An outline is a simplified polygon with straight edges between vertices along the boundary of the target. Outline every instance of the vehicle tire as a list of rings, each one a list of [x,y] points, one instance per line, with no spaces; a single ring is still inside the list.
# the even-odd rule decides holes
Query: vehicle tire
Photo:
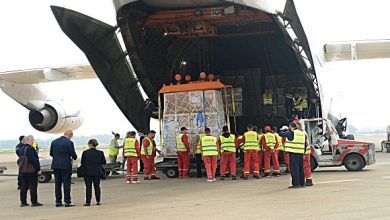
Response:
[[[106,176],[109,176],[111,172],[107,171],[105,173]]]
[[[386,148],[386,152],[389,153],[390,153],[390,143],[386,143],[385,148]]]
[[[45,173],[39,176],[38,177],[38,182],[41,183],[45,183],[49,182],[52,178],[52,175],[48,173]]]
[[[355,140],[354,135],[352,134],[348,134],[346,137],[347,140]]]
[[[176,168],[167,168],[165,171],[166,176],[169,178],[175,178],[177,177],[179,173],[178,174],[178,169]]]
[[[318,166],[318,164],[316,160],[313,156],[311,156],[310,161],[311,171],[314,171]]]
[[[382,151],[386,148],[387,142],[388,141],[382,141],[381,144],[381,152],[384,152]]]
[[[350,171],[358,171],[362,170],[365,166],[365,162],[363,158],[360,156],[356,154],[350,154],[345,158],[343,163],[347,170]]]

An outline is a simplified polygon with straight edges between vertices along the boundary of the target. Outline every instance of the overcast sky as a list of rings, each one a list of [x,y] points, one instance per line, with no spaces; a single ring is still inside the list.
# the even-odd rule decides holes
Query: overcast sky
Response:
[[[48,7],[52,4],[67,7],[81,12],[115,26],[115,11],[111,0],[41,0],[37,1],[25,0],[1,0],[0,5],[0,72],[54,66],[87,63],[85,56],[60,29]],[[389,80],[390,62],[386,60],[354,61],[327,63],[321,72],[324,76],[324,88],[338,95],[337,101],[342,116],[349,117],[350,123],[360,128],[375,127],[383,127],[390,123],[390,116],[387,112],[387,84]],[[385,0],[363,0],[359,1],[347,0],[296,0],[298,11],[307,34],[312,42],[321,42],[343,40],[386,39],[390,38],[388,6]],[[51,83],[44,85],[44,89],[57,97],[62,98],[80,108],[85,116],[85,121],[81,128],[74,133],[78,135],[109,134],[112,129],[122,133],[133,128],[117,107],[105,90],[98,79],[56,83]],[[51,135],[35,131],[28,122],[28,111],[0,91],[0,139],[14,139],[21,134],[32,134],[40,138],[47,138],[59,135]]]

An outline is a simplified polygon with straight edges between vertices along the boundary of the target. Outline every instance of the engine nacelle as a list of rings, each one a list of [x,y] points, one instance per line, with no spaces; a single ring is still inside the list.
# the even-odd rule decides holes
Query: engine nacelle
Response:
[[[63,132],[68,129],[72,130],[76,130],[81,126],[83,122],[83,118],[80,114],[80,111],[70,111],[65,109],[64,107],[57,103],[52,101],[45,102],[44,108],[37,110],[30,110],[29,117],[30,124],[37,130],[39,131],[51,133],[59,133]]]

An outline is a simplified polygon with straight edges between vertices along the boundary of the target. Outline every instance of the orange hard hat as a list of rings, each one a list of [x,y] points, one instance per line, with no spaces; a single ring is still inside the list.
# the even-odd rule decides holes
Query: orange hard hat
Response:
[[[269,126],[265,126],[264,129],[265,132],[270,132],[271,131],[271,127]]]

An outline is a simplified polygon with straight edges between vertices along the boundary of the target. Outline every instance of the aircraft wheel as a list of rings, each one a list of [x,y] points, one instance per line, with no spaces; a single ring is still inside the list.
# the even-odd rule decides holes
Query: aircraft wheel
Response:
[[[344,160],[344,165],[348,171],[359,171],[363,169],[365,165],[365,163],[364,159],[360,156],[355,154],[350,154],[352,155],[348,155]]]

